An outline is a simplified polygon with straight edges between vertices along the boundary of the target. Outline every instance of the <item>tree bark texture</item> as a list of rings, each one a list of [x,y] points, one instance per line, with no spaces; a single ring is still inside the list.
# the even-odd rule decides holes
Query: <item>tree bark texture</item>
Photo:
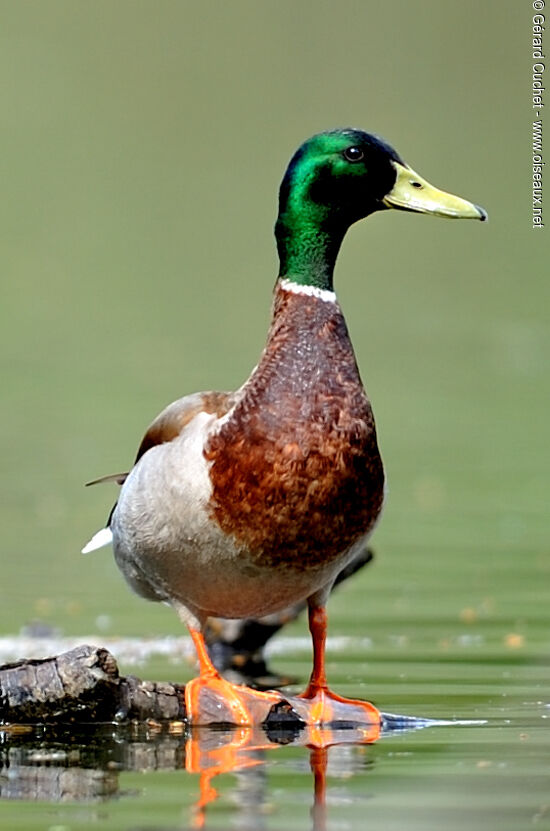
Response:
[[[94,722],[133,720],[185,720],[184,685],[143,681],[133,676],[120,676],[115,658],[105,649],[87,645],[82,645],[65,653],[45,659],[24,660],[0,666],[0,724],[30,724],[53,721]]]

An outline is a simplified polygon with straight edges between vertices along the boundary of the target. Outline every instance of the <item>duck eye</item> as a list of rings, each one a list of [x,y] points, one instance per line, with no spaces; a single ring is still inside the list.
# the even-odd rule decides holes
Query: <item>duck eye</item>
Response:
[[[364,151],[359,147],[353,146],[344,150],[343,154],[346,160],[352,162],[356,162],[361,161],[364,157]]]

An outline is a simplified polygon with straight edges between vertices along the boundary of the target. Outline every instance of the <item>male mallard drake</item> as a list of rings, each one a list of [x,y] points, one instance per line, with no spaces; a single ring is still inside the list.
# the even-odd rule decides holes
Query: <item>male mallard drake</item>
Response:
[[[208,617],[239,618],[261,617],[307,598],[313,646],[313,672],[303,698],[309,702],[310,723],[325,723],[337,717],[379,721],[378,711],[369,702],[348,702],[328,690],[325,674],[326,601],[338,573],[362,550],[381,513],[385,481],[371,406],[362,384],[346,324],[333,290],[333,267],[348,226],[376,211],[392,208],[458,218],[487,219],[483,208],[434,188],[409,168],[388,144],[371,134],[349,128],[323,132],[307,140],[293,156],[281,185],[275,233],[280,261],[270,331],[259,364],[237,392],[200,392],[177,400],[160,413],[144,435],[135,464],[124,481],[108,527],[94,537],[84,552],[113,540],[115,560],[132,588],[147,599],[169,602],[189,629],[198,654],[201,675],[186,686],[187,717],[196,723],[212,717],[205,714],[213,692],[218,720],[246,723],[255,720],[255,701],[277,701],[276,693],[259,693],[233,686],[218,675],[207,654],[203,632]]]

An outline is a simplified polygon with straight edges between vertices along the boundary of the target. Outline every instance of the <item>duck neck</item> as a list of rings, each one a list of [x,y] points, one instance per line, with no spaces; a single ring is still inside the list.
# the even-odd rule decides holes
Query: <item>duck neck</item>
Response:
[[[280,262],[279,277],[288,279],[300,285],[310,286],[329,291],[333,291],[333,273],[337,256],[348,225],[330,213],[326,206],[315,203],[309,200],[300,199],[298,194],[291,192],[286,195],[281,187],[279,215],[275,227],[275,234]]]
[[[279,276],[287,278],[300,285],[311,286],[324,290],[332,291],[334,267],[343,237],[343,233],[336,237],[333,232],[328,232],[321,227],[305,222],[298,227],[294,225],[289,227],[279,220],[276,226],[276,236],[280,263]]]

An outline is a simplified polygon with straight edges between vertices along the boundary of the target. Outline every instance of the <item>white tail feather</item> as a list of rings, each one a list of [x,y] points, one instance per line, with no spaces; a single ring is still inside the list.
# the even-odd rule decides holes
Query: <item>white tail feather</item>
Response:
[[[95,534],[87,544],[82,548],[82,553],[86,554],[101,548],[110,544],[112,541],[113,536],[110,528],[103,528]]]

